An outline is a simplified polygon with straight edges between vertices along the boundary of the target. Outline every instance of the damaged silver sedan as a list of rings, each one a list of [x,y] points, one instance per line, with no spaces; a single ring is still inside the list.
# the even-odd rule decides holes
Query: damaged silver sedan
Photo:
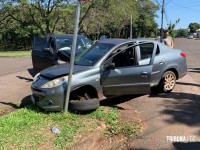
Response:
[[[69,108],[73,110],[82,111],[94,110],[99,107],[99,99],[122,95],[145,94],[150,93],[152,86],[165,92],[171,92],[174,88],[178,79],[187,74],[186,55],[182,50],[172,49],[156,41],[133,39],[106,39],[96,43],[76,56],[75,60],[74,69],[72,80]],[[39,107],[48,111],[59,111],[63,110],[67,86],[69,68],[69,64],[58,65],[48,68],[36,75],[32,84],[32,101]]]

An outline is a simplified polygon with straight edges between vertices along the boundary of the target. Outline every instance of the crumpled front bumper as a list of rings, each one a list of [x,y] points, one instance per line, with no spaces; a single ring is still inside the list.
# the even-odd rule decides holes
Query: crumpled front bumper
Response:
[[[59,86],[59,87],[47,89],[41,89],[33,87],[32,86],[32,90],[33,94],[31,95],[31,99],[34,104],[38,107],[47,111],[61,111],[63,110],[65,95],[65,88],[63,86]]]

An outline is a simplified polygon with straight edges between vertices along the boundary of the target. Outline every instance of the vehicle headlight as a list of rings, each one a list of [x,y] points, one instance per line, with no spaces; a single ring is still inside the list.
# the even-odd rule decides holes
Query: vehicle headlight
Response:
[[[58,78],[48,82],[41,86],[41,88],[50,88],[57,87],[61,85],[66,82],[66,81],[68,77],[63,78],[65,77],[60,77],[62,78]]]

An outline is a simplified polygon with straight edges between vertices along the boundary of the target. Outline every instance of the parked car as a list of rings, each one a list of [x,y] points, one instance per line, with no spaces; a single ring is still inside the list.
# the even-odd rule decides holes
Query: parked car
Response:
[[[188,35],[188,39],[193,39],[194,38],[193,35]]]
[[[186,54],[181,50],[170,48],[157,41],[133,39],[108,39],[99,41],[78,55],[76,56],[72,80],[69,108],[73,110],[83,111],[96,109],[99,105],[99,99],[122,95],[137,94],[145,94],[150,93],[152,87],[156,87],[164,92],[171,92],[174,88],[177,80],[182,77],[187,73]],[[39,107],[48,111],[59,111],[63,109],[68,82],[69,64],[64,64],[62,65],[57,65],[44,70],[36,75],[32,84],[32,101]]]
[[[32,53],[32,59],[33,69],[39,71],[43,70],[44,69],[57,64],[61,64],[67,62],[69,62],[71,54],[72,43],[73,39],[73,34],[67,34],[65,35],[51,35],[44,37],[35,37],[34,39]],[[92,45],[92,41],[86,37],[82,35],[78,35],[77,42],[76,50],[76,54],[75,55],[79,54],[82,51],[88,48]]]

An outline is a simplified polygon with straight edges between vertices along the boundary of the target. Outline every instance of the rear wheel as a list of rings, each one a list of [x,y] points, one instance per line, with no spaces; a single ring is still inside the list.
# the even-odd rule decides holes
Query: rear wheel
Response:
[[[175,76],[174,72],[170,71],[168,71],[164,73],[160,83],[161,90],[166,93],[167,93],[171,92],[174,88],[176,83],[176,74]]]

